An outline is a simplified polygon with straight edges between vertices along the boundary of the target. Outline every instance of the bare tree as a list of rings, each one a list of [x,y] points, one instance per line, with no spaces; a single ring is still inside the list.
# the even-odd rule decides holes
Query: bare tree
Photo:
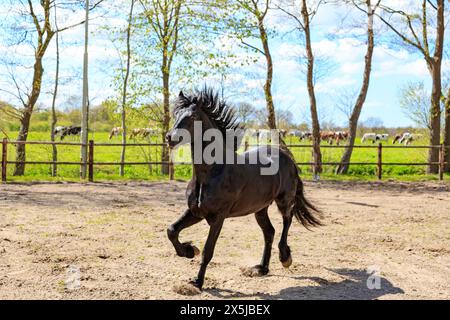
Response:
[[[170,79],[172,68],[172,64],[174,57],[177,52],[179,43],[179,32],[182,25],[180,21],[182,12],[181,10],[184,5],[186,5],[186,1],[182,0],[140,0],[150,30],[155,33],[158,42],[157,46],[161,49],[161,70],[163,101],[164,113],[162,124],[162,139],[164,140],[169,129],[170,121]],[[169,150],[163,146],[162,161],[169,161]],[[162,174],[168,174],[169,170],[169,165],[162,165]]]
[[[336,98],[335,107],[338,110],[348,119],[350,118],[354,108],[354,105],[358,95],[358,91],[353,89],[347,90],[349,89],[342,89],[341,91],[336,94]]]
[[[242,102],[237,104],[236,113],[239,120],[242,124],[247,125],[248,125],[255,119],[256,115],[256,111],[255,107],[251,104],[246,102]]]
[[[126,117],[127,97],[127,89],[129,76],[130,72],[131,50],[130,39],[131,41],[131,33],[133,14],[135,0],[131,0],[126,33],[126,48],[127,46],[126,55],[126,65],[122,91],[122,108],[121,112],[122,132],[122,145],[123,143],[121,154],[120,176],[124,176],[124,166],[126,149],[127,135]]]
[[[428,0],[422,0],[420,9],[415,7],[411,8],[409,13],[397,8],[389,7],[384,5],[380,6],[383,14],[376,14],[380,19],[395,35],[407,48],[419,52],[423,57],[426,63],[432,82],[431,102],[430,111],[430,145],[439,145],[440,141],[440,120],[441,116],[440,103],[442,95],[441,70],[444,42],[444,31],[445,27],[444,14],[444,0],[436,0],[436,2]],[[439,149],[430,147],[427,161],[437,163],[439,156]],[[438,164],[431,164],[428,168],[428,173],[437,173],[438,169]],[[434,42],[434,50],[431,48]],[[428,14],[431,9],[432,15]]]
[[[52,102],[51,109],[52,113],[51,130],[50,137],[52,142],[55,142],[55,129],[57,121],[56,106],[56,100],[58,91],[59,81],[60,59],[59,36],[58,32],[55,39],[56,47],[56,65],[55,74],[54,89],[52,95]],[[57,172],[57,148],[54,143],[52,146],[52,160],[53,162],[51,172],[52,176],[56,178]],[[54,6],[54,16],[55,14],[54,20],[56,29],[58,29],[57,16],[57,8],[58,7]]]
[[[402,88],[401,89],[400,105],[403,110],[405,115],[419,126],[431,130],[431,126],[430,119],[431,121],[430,110],[430,94],[428,90],[427,91],[423,82],[416,82],[414,83],[409,83]]]
[[[358,9],[366,13],[367,17],[367,46],[365,58],[365,63],[362,84],[357,98],[349,119],[349,136],[347,141],[346,148],[341,158],[341,162],[335,171],[340,174],[344,174],[348,172],[349,165],[357,133],[357,128],[358,122],[367,94],[369,86],[372,63],[372,59],[374,47],[374,30],[373,26],[375,13],[380,4],[380,0],[378,0],[373,6],[370,0],[360,1],[352,0],[351,3]],[[364,3],[366,7],[361,7]]]
[[[309,98],[309,104],[311,116],[312,132],[313,166],[313,174],[317,177],[322,171],[322,157],[320,147],[320,125],[318,116],[317,103],[315,92],[315,74],[314,69],[315,63],[315,59],[312,47],[311,36],[311,23],[319,8],[325,1],[320,0],[309,3],[305,0],[301,0],[298,4],[295,0],[287,0],[281,2],[277,7],[296,23],[297,29],[302,32],[306,54],[306,81]]]
[[[444,146],[447,148],[444,148],[444,160],[446,164],[446,171],[450,173],[450,86],[447,91],[447,95],[445,101],[445,116],[444,137]]]
[[[292,113],[290,110],[280,109],[276,109],[277,127],[281,129],[281,128],[286,129],[292,128],[294,124],[293,122],[293,118],[294,118]]]
[[[250,13],[256,19],[257,28],[259,32],[258,36],[261,42],[262,50],[242,40],[241,40],[243,44],[262,54],[265,58],[266,62],[266,76],[265,83],[263,87],[265,96],[267,113],[267,124],[270,129],[276,129],[276,117],[272,93],[273,71],[273,63],[269,45],[268,33],[265,24],[265,20],[269,10],[270,0],[263,0],[265,1],[255,0],[248,1],[244,0],[237,0],[239,6]]]

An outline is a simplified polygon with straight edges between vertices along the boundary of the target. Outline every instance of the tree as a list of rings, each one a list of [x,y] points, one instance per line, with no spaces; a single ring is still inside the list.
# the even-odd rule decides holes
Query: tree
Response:
[[[349,89],[343,89],[339,91],[336,95],[335,109],[339,110],[348,120],[351,116],[354,108],[354,105],[358,95],[358,91],[353,89],[347,90]]]
[[[320,125],[318,116],[316,94],[315,96],[314,69],[314,55],[311,40],[311,23],[320,6],[325,2],[321,0],[316,1],[313,3],[309,3],[305,0],[301,0],[298,4],[295,0],[287,0],[281,2],[278,8],[290,18],[293,20],[296,25],[298,31],[302,33],[306,55],[306,81],[310,107],[312,130],[313,167],[313,174],[317,177],[322,171],[322,157],[320,147]]]
[[[131,32],[133,17],[133,12],[135,0],[131,0],[130,5],[127,28],[126,31],[126,63],[125,74],[123,80],[122,103],[121,119],[122,125],[122,144],[120,172],[120,176],[124,176],[124,167],[126,148],[127,134],[126,117],[127,97],[128,81],[130,72],[131,50],[131,44],[130,46],[131,38]]]
[[[70,0],[60,3],[54,0],[42,0],[38,1],[28,0],[21,0],[19,5],[20,11],[16,16],[15,24],[11,28],[9,35],[15,38],[12,45],[23,44],[29,44],[33,49],[32,65],[31,86],[21,86],[21,82],[17,78],[13,71],[9,75],[16,92],[4,90],[13,96],[21,104],[21,108],[15,108],[13,112],[20,122],[20,127],[17,139],[18,143],[16,147],[16,163],[14,175],[23,175],[25,169],[26,151],[25,144],[21,143],[27,141],[31,118],[36,104],[41,92],[44,72],[43,63],[44,58],[50,43],[55,35],[59,33],[84,23],[84,21],[62,27],[53,26],[51,17],[54,6],[63,6],[66,8],[75,8],[79,6],[78,0]],[[90,9],[94,8],[104,0],[99,0]]]
[[[285,129],[288,129],[292,127],[293,125],[293,119],[294,117],[291,111],[282,109],[276,109],[276,112],[277,126],[280,130],[281,128]]]
[[[265,96],[267,113],[267,126],[271,129],[277,129],[275,110],[273,102],[272,90],[273,72],[273,63],[269,45],[269,39],[267,29],[265,25],[265,20],[269,10],[270,0],[266,0],[262,1],[258,0],[253,0],[249,1],[243,0],[238,0],[237,2],[240,7],[249,13],[253,18],[252,22],[250,18],[248,29],[256,26],[259,33],[257,36],[261,42],[262,50],[248,43],[241,37],[241,42],[255,51],[260,53],[265,57],[266,63],[266,79],[263,87]]]
[[[383,14],[377,14],[380,20],[392,31],[396,38],[401,40],[401,44],[409,49],[421,54],[425,60],[432,82],[432,87],[430,109],[430,145],[440,145],[440,121],[441,115],[440,106],[442,94],[441,71],[444,42],[444,31],[445,27],[444,14],[444,0],[437,0],[435,2],[428,0],[422,0],[420,8],[413,6],[406,11],[398,8],[394,8],[383,5],[380,6]],[[439,159],[439,149],[430,147],[427,161],[437,163]],[[431,164],[428,168],[428,173],[438,173],[438,164]],[[433,12],[429,16],[429,10]]]
[[[339,165],[336,170],[336,173],[343,174],[348,173],[349,164],[353,150],[354,145],[357,134],[358,121],[366,98],[369,87],[370,78],[372,63],[372,59],[374,47],[374,30],[373,26],[375,13],[380,4],[380,0],[379,0],[372,6],[371,0],[359,1],[352,0],[351,3],[358,9],[366,13],[367,17],[367,32],[366,30],[367,38],[367,47],[365,57],[365,61],[362,84],[357,98],[352,111],[348,119],[349,135],[344,153],[343,154]],[[365,2],[365,8],[361,7]]]
[[[55,129],[57,121],[56,106],[56,100],[58,91],[59,81],[60,59],[59,36],[59,34],[56,34],[55,43],[56,41],[56,62],[54,88],[52,95],[52,103],[51,107],[52,113],[51,130],[50,137],[52,142],[55,142]],[[52,160],[53,162],[51,172],[52,176],[56,178],[57,172],[57,148],[54,143],[52,146]],[[57,19],[57,8],[58,7],[54,6],[54,12],[55,18],[54,16],[55,27],[58,28]]]
[[[246,102],[242,102],[237,104],[236,113],[239,122],[245,125],[251,125],[251,122],[255,119],[256,115],[256,111],[255,107],[251,104]]]
[[[180,30],[184,24],[182,17],[183,12],[182,9],[186,5],[186,1],[182,0],[139,0],[143,9],[143,13],[146,23],[154,37],[154,44],[160,52],[158,60],[160,68],[160,78],[162,82],[162,90],[164,114],[162,121],[162,139],[164,139],[169,129],[170,121],[170,80],[172,72],[173,61],[179,48],[179,38]],[[169,161],[169,156],[168,149],[163,146],[162,161]],[[168,165],[162,165],[162,174],[168,174],[169,169]]]
[[[447,95],[445,101],[445,118],[444,137],[444,160],[446,164],[446,171],[450,173],[450,86],[447,91]]]
[[[411,82],[404,86],[401,90],[400,95],[400,105],[405,115],[419,126],[431,130],[432,126],[430,122],[431,118],[430,113],[430,94],[428,90],[427,91],[423,82]]]

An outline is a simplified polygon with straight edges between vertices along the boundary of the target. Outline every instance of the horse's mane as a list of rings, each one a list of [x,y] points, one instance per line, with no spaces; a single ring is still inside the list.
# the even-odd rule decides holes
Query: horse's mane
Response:
[[[174,114],[176,114],[186,108],[187,108],[193,104],[197,104],[217,126],[225,137],[226,130],[231,129],[231,130],[242,129],[242,127],[238,121],[236,115],[234,108],[232,107],[223,100],[219,98],[219,94],[212,89],[206,86],[201,90],[196,90],[190,93],[184,94],[181,92],[175,104],[174,110]]]

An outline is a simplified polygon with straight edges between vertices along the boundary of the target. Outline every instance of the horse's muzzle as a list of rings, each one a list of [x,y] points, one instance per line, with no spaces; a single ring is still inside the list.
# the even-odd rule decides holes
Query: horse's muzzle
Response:
[[[179,143],[176,141],[174,141],[172,140],[172,136],[171,132],[168,132],[165,137],[166,143],[167,143],[169,147],[173,147],[177,145]]]

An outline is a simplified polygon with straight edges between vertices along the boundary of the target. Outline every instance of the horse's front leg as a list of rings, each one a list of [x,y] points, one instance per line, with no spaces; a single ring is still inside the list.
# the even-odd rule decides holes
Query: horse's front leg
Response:
[[[180,243],[178,238],[179,234],[182,230],[195,224],[201,221],[202,218],[195,217],[192,213],[190,209],[187,209],[184,213],[175,223],[170,226],[167,230],[168,237],[172,243],[178,255],[182,257],[192,258],[199,253],[199,249],[189,243]]]
[[[201,290],[203,285],[206,269],[208,264],[212,259],[216,243],[217,240],[223,225],[224,220],[221,218],[217,219],[213,222],[208,221],[210,228],[208,236],[203,251],[201,266],[197,276],[191,283],[196,287]]]

